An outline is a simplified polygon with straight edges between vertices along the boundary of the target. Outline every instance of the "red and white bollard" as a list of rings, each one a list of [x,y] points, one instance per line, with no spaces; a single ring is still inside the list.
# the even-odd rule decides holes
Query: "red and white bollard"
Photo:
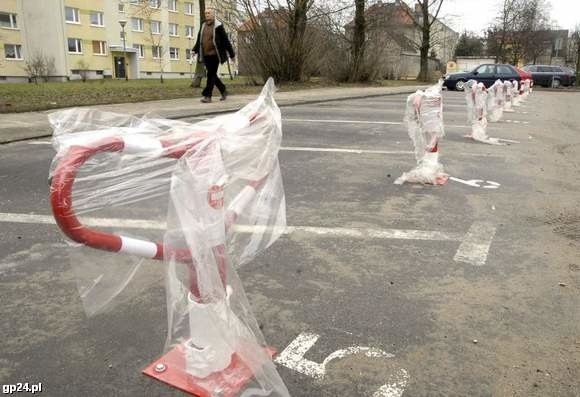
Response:
[[[275,372],[275,368],[269,359],[274,353],[273,349],[264,347],[254,340],[255,335],[230,307],[233,290],[229,282],[228,271],[231,267],[228,256],[227,240],[237,220],[255,205],[261,191],[271,184],[282,189],[277,160],[277,152],[281,139],[279,110],[273,101],[274,83],[270,80],[262,94],[268,91],[264,107],[271,111],[259,112],[247,117],[237,113],[213,135],[193,129],[189,136],[167,134],[160,138],[142,134],[111,136],[100,139],[79,140],[64,150],[52,174],[50,185],[50,200],[54,217],[59,227],[70,239],[83,245],[101,250],[166,261],[176,290],[172,293],[185,294],[187,322],[189,337],[146,368],[143,373],[184,391],[202,397],[219,396],[230,397],[238,395],[252,378],[274,383],[261,388],[272,393],[259,395],[287,395],[287,390]],[[188,189],[183,206],[193,205],[186,227],[199,226],[200,248],[189,240],[182,246],[134,238],[105,232],[84,225],[77,217],[73,189],[79,170],[93,157],[106,153],[122,155],[138,155],[145,159],[162,157],[180,159],[180,166],[190,172],[199,172],[203,177],[192,176],[191,184],[183,183],[183,175],[172,178],[172,189],[179,189],[180,183]],[[242,159],[253,166],[243,175],[260,175],[254,180],[238,177],[233,185],[228,184],[235,170],[219,166],[223,156],[235,149],[230,146],[223,147],[219,136],[244,130],[240,139],[252,139],[247,131],[255,125],[257,140],[251,141],[256,145],[271,129],[280,135],[268,141],[262,150],[274,153],[266,157],[269,161],[256,163],[264,170],[255,170],[251,159]],[[208,275],[216,274],[219,281],[204,288]],[[181,280],[175,273],[176,264],[186,271]],[[275,376],[270,373],[266,376],[261,372],[269,363]],[[204,273],[199,270],[211,265],[216,267]],[[227,190],[229,194],[227,200],[223,193]],[[284,203],[282,190],[280,204]],[[199,262],[204,256],[208,262]],[[190,231],[183,230],[184,237]]]
[[[487,110],[488,120],[492,122],[496,122],[500,121],[503,115],[503,110],[505,102],[505,97],[503,85],[502,81],[498,79],[488,90],[487,106]]]
[[[446,183],[449,177],[444,171],[443,167],[439,161],[439,141],[444,136],[443,117],[442,81],[424,91],[419,90],[407,98],[407,103],[405,119],[409,135],[414,144],[417,166],[413,169],[395,180],[394,184],[417,183],[437,185],[442,185]]]

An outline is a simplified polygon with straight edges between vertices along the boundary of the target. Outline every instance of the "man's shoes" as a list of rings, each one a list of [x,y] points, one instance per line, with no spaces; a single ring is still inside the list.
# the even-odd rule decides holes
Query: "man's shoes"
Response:
[[[212,101],[211,97],[203,97],[200,101],[203,103],[211,103]]]
[[[227,91],[224,91],[221,95],[220,101],[225,101],[227,99],[228,93]]]

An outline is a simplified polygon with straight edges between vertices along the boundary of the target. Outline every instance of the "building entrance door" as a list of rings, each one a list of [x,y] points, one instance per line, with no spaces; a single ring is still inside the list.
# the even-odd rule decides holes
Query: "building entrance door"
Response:
[[[115,77],[118,78],[126,78],[125,56],[116,56],[114,57],[115,71]]]

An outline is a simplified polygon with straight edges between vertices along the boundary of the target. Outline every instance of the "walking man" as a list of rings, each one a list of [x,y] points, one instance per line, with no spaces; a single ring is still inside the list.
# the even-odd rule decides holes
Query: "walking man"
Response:
[[[220,100],[225,100],[228,94],[225,86],[219,78],[217,74],[219,65],[225,63],[228,59],[228,54],[232,61],[235,57],[234,51],[223,26],[220,22],[215,20],[215,13],[213,9],[207,9],[204,14],[205,20],[198,33],[197,40],[193,49],[194,54],[198,54],[198,58],[200,62],[204,63],[207,71],[207,81],[206,86],[202,92],[203,97],[200,102],[209,103],[212,101],[212,91],[216,85],[221,95]]]

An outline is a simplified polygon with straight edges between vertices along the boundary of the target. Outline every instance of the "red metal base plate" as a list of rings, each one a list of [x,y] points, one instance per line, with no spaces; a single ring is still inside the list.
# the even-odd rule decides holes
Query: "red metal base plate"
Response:
[[[253,377],[253,373],[244,363],[237,354],[233,354],[231,365],[219,372],[214,373],[207,377],[202,379],[196,378],[187,373],[185,367],[184,349],[183,345],[179,345],[146,367],[142,372],[144,374],[187,393],[200,397],[211,397],[217,394],[224,397],[235,397]],[[273,348],[269,347],[264,350],[272,358],[276,352]]]

